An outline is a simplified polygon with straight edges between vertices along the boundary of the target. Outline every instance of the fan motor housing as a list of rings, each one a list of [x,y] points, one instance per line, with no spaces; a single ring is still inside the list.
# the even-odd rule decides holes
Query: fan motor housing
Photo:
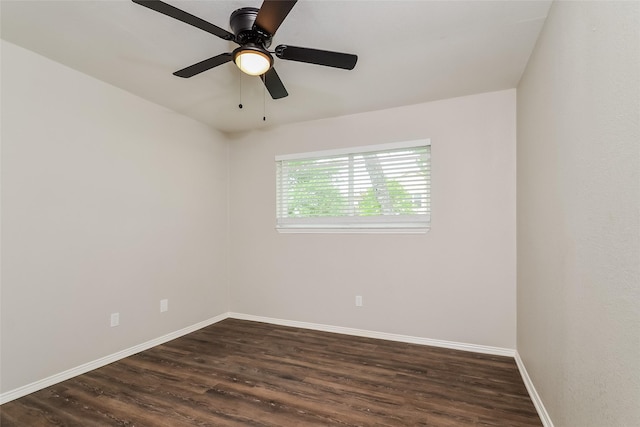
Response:
[[[254,43],[262,45],[267,49],[271,44],[271,35],[268,34],[256,27],[254,25],[259,9],[252,7],[245,7],[235,10],[230,17],[230,28],[236,36],[236,42],[242,45],[249,43]]]

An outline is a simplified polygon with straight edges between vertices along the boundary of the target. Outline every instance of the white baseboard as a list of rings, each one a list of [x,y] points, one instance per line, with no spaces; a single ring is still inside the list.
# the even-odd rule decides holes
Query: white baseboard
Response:
[[[534,385],[518,352],[516,350],[515,355],[515,361],[521,375],[526,388],[539,416],[544,427],[554,427],[553,423]]]
[[[112,354],[51,376],[34,382],[7,392],[0,394],[0,405],[50,386],[101,367],[127,357],[182,336],[223,320],[229,316],[226,312],[222,314],[190,326],[157,338]]]
[[[0,405],[50,386],[122,359],[190,333],[228,318],[232,318],[321,331],[356,336],[438,347],[500,356],[515,357],[525,384],[542,419],[545,427],[553,427],[535,390],[515,349],[479,345],[395,334],[305,322],[287,320],[232,312],[228,312],[168,334],[129,348],[34,382],[10,391],[0,394]]]
[[[411,336],[387,333],[321,324],[287,320],[265,317],[233,312],[229,312],[228,317],[237,319],[261,322],[293,327],[364,337],[380,339],[407,343],[425,345],[486,354],[502,356],[514,357],[516,352],[512,349],[456,342],[440,340]]]

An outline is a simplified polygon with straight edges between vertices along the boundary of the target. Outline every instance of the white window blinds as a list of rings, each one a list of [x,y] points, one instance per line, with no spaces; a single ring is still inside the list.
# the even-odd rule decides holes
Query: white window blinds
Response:
[[[281,229],[294,228],[338,229],[361,228],[428,228],[430,221],[430,142],[426,140],[416,141],[276,157],[277,173],[277,227]]]

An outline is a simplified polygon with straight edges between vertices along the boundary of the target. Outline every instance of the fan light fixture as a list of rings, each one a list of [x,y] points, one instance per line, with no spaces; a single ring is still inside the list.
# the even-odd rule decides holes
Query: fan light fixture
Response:
[[[293,61],[349,70],[354,68],[358,59],[357,55],[288,45],[279,45],[272,51],[268,51],[276,32],[298,0],[262,0],[261,8],[251,7],[242,7],[232,12],[229,19],[230,32],[161,0],[132,0],[134,3],[214,35],[225,41],[235,43],[240,46],[229,52],[224,52],[174,72],[173,75],[182,78],[189,78],[232,61],[236,64],[242,72],[252,76],[260,76],[265,87],[273,100],[287,97],[288,93],[274,67],[274,56],[282,60]]]
[[[234,61],[240,70],[249,75],[256,76],[266,73],[271,67],[273,63],[273,58],[269,52],[257,46],[248,44],[237,49],[233,53],[234,57]]]

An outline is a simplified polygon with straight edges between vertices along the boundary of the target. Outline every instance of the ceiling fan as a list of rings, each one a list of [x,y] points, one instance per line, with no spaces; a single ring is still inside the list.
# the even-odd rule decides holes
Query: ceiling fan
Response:
[[[272,53],[268,51],[274,34],[298,0],[264,0],[261,8],[245,7],[235,10],[230,17],[230,26],[232,33],[160,0],[132,0],[133,2],[203,30],[226,40],[235,42],[240,46],[231,52],[222,53],[172,73],[179,77],[188,78],[233,60],[240,69],[247,74],[260,77],[273,99],[285,98],[288,94],[273,65],[273,52],[280,59],[302,62],[350,70],[354,69],[358,55],[285,45],[278,45]]]

